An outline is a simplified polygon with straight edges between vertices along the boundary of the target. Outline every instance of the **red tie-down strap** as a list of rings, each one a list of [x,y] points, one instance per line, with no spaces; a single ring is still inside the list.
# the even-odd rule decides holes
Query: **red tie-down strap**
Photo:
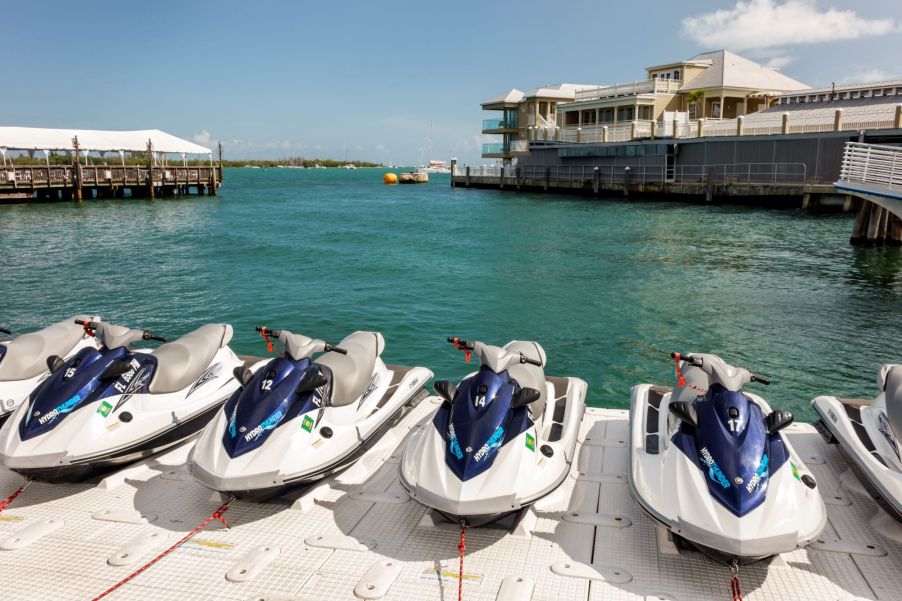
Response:
[[[460,541],[458,546],[459,554],[459,580],[458,601],[462,601],[462,597],[464,570],[464,559],[466,546],[465,545],[465,534],[467,527],[465,524],[461,524],[460,535]]]
[[[0,501],[0,512],[6,509],[31,483],[31,480],[29,480],[8,497],[2,501]]]
[[[261,338],[262,336],[267,346],[267,352],[273,352],[273,344],[270,338],[269,339],[269,334],[265,326],[260,329]]]
[[[227,528],[229,528],[229,524],[224,517],[235,497],[231,497],[207,518],[194,529],[177,542],[159,554],[151,560],[99,595],[95,597],[92,601],[97,601],[105,597],[139,575],[200,532],[204,527],[214,520],[218,520]]]

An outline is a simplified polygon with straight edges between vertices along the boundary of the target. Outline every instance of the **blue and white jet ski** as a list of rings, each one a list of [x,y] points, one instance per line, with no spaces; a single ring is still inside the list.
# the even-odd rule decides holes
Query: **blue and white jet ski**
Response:
[[[19,407],[36,386],[50,374],[48,364],[56,361],[55,357],[69,358],[84,348],[97,348],[99,344],[94,337],[87,334],[82,327],[74,323],[75,319],[87,320],[88,316],[76,316],[37,331],[20,335],[10,340],[0,341],[0,425]],[[9,330],[0,327],[0,333],[11,334]]]
[[[632,388],[629,447],[629,481],[631,493],[647,513],[680,538],[718,561],[747,563],[805,546],[820,534],[826,523],[826,510],[813,477],[781,431],[793,421],[792,413],[772,409],[761,397],[743,392],[743,385],[752,382],[769,383],[745,369],[730,366],[714,354],[674,355],[678,377],[674,389],[645,384]]]
[[[243,363],[228,346],[233,331],[229,325],[209,324],[153,350],[132,350],[131,345],[141,340],[166,340],[148,332],[100,322],[77,320],[88,335],[97,337],[102,343],[99,349],[84,348],[67,360],[58,357],[50,366],[51,375],[39,385],[0,430],[0,464],[29,477],[51,481],[78,480],[100,471],[157,453],[184,440],[202,429],[238,385],[232,370]]]
[[[574,456],[579,428],[585,409],[586,382],[574,377],[554,378],[545,376],[546,355],[544,349],[536,342],[512,341],[503,348],[455,338],[448,340],[469,357],[471,351],[480,357],[480,370],[464,378],[457,386],[448,381],[435,382],[434,389],[445,400],[429,421],[423,423],[414,433],[402,459],[400,479],[415,500],[437,511],[452,521],[472,526],[483,525],[528,506],[556,489],[567,476]]]
[[[336,345],[290,332],[257,327],[266,340],[270,335],[284,345],[284,356],[258,362],[250,368],[240,368],[235,372],[243,387],[235,392],[202,434],[189,457],[190,470],[199,481],[211,488],[246,498],[264,500],[323,478],[349,465],[371,446],[412,407],[428,395],[421,387],[434,375],[427,368],[386,365],[381,357],[386,342],[379,332],[355,332]]]
[[[902,521],[902,458],[899,441],[902,436],[902,365],[889,364],[883,366],[878,373],[877,382],[880,391],[874,400],[851,399],[832,396],[819,396],[812,401],[812,406],[819,415],[823,426],[829,434],[830,442],[838,443],[840,449],[858,478],[876,502],[896,520]]]

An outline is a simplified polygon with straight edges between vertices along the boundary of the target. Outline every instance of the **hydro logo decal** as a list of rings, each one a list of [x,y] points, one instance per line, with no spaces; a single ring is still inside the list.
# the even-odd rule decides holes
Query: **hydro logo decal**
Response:
[[[270,430],[276,427],[284,416],[283,412],[279,409],[278,409],[260,424],[244,436],[245,440],[249,442],[254,439],[266,430]]]
[[[730,488],[730,483],[719,467],[706,446],[700,450],[700,461],[709,468],[708,472],[710,479],[720,484],[725,489]]]
[[[219,373],[221,365],[220,363],[216,363],[208,368],[191,387],[185,398],[191,395],[194,391],[215,378]]]
[[[478,462],[486,456],[492,448],[500,447],[504,434],[504,427],[499,426],[485,444],[479,449],[474,456],[474,460]]]
[[[751,494],[758,487],[762,479],[768,477],[768,464],[769,460],[767,455],[764,454],[760,463],[753,476],[749,481],[745,489]]]
[[[463,453],[460,447],[458,439],[457,439],[453,423],[449,423],[449,435],[450,441],[449,448],[452,453],[459,460],[463,459]]]
[[[229,421],[228,430],[231,437],[233,438],[237,435],[236,424],[236,420],[238,405],[236,402],[231,417]]]
[[[42,425],[54,419],[59,415],[65,414],[71,412],[78,404],[82,399],[80,395],[77,394],[66,401],[49,412],[40,417],[38,421]]]

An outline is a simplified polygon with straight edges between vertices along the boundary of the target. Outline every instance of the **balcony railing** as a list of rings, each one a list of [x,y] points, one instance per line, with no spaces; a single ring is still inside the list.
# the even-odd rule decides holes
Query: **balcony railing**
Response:
[[[902,147],[856,143],[848,142],[845,148],[839,183],[845,183],[875,185],[893,191],[902,191]]]
[[[605,86],[578,91],[575,94],[575,102],[585,102],[609,98],[638,95],[638,94],[661,93],[675,93],[679,90],[681,83],[679,80],[656,79],[626,84],[611,86]]]
[[[484,131],[502,129],[515,129],[518,127],[516,119],[487,119],[483,120],[482,129]]]
[[[509,152],[509,146],[505,144],[499,143],[484,143],[482,146],[482,154],[484,155],[501,154]]]

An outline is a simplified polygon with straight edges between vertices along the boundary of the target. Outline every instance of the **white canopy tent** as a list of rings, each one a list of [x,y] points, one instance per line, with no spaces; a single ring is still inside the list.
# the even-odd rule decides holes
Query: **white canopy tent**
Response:
[[[212,160],[212,153],[210,149],[159,130],[113,131],[14,127],[0,127],[0,153],[5,158],[8,150],[41,151],[46,155],[52,151],[72,151],[75,147],[75,138],[82,153],[95,152],[103,153],[108,152],[146,152],[150,141],[153,152],[158,155],[169,154],[178,154],[185,158],[188,154],[197,155],[208,155]]]

